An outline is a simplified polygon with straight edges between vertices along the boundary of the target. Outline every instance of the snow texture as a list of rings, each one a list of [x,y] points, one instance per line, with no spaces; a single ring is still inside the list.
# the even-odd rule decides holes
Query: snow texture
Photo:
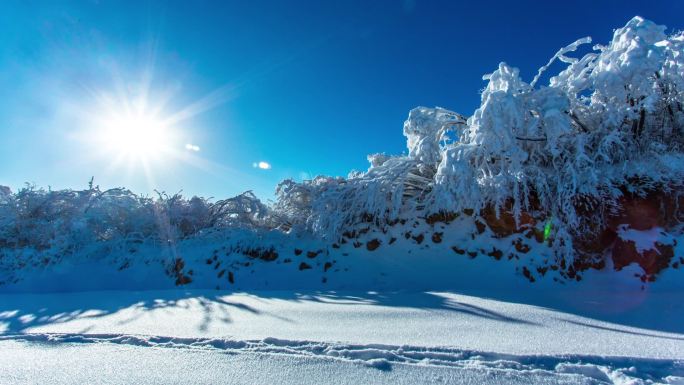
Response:
[[[652,384],[680,382],[684,374],[684,338],[681,333],[681,310],[670,318],[678,333],[662,332],[597,320],[543,307],[449,293],[329,293],[259,292],[248,294],[229,294],[209,291],[179,292],[99,292],[33,295],[5,295],[0,297],[0,321],[7,328],[0,337],[0,380],[23,383],[43,377],[36,370],[55,375],[50,368],[59,365],[56,374],[72,381],[80,375],[78,361],[90,362],[91,367],[101,368],[123,351],[129,356],[118,365],[129,369],[132,362],[147,363],[138,369],[148,381],[163,382],[178,375],[175,371],[157,372],[158,356],[171,355],[180,366],[201,359],[216,365],[188,366],[186,370],[197,377],[220,372],[217,367],[226,367],[225,376],[245,371],[248,383],[264,376],[262,362],[274,373],[284,375],[283,383],[300,383],[305,380],[287,377],[287,373],[301,366],[324,366],[328,369],[305,375],[307,381],[341,381],[349,375],[359,376],[361,383],[440,383],[436,380],[416,380],[417,376],[439,372],[445,383],[499,384],[520,383]],[[645,310],[641,308],[623,312],[616,318],[622,322]],[[675,299],[660,294],[654,296],[662,310]],[[252,370],[232,367],[234,360],[251,362]],[[38,365],[21,364],[35,361],[36,357],[43,357]],[[331,378],[330,369],[344,372]],[[98,376],[108,372],[97,368]],[[553,303],[562,303],[556,296]]]

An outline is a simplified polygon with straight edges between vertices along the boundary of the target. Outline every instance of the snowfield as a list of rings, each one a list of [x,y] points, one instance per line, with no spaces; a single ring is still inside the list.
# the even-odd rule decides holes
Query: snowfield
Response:
[[[86,382],[117,383],[383,383],[554,384],[558,383],[623,384],[683,383],[684,379],[684,314],[677,293],[657,292],[620,310],[609,309],[617,300],[588,296],[571,302],[569,293],[537,293],[536,303],[555,302],[556,308],[512,302],[510,292],[498,296],[509,300],[493,299],[495,292],[480,296],[440,292],[278,292],[228,293],[220,291],[155,291],[135,292],[107,291],[51,294],[9,294],[0,296],[0,383],[73,383]],[[656,311],[668,321],[657,330],[649,328],[642,313]],[[337,370],[344,375],[330,375]]]

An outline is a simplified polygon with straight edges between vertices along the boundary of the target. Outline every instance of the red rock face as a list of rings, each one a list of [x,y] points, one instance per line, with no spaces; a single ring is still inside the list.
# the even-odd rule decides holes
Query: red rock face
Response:
[[[655,191],[644,197],[638,197],[630,195],[626,195],[620,199],[619,213],[609,218],[607,231],[616,232],[619,225],[625,225],[634,230],[644,231],[659,227],[667,228],[677,220],[684,212],[684,206],[678,205],[683,198],[674,194]],[[643,279],[654,280],[656,274],[667,267],[674,256],[673,246],[655,242],[655,249],[638,251],[633,241],[620,239],[616,237],[611,250],[611,255],[616,271],[632,263],[637,263],[645,272]]]
[[[617,236],[616,230],[614,229],[606,228],[602,230],[598,230],[593,234],[581,239],[575,239],[573,242],[578,254],[576,257],[582,259],[594,259],[603,255],[605,250],[610,250]]]
[[[614,263],[615,270],[619,270],[632,263],[636,263],[643,268],[645,273],[644,277],[650,280],[655,279],[655,275],[668,266],[670,261],[673,257],[673,249],[672,245],[656,244],[654,249],[638,251],[633,241],[623,240],[618,237],[618,227],[622,225],[634,230],[645,231],[658,227],[667,229],[684,215],[684,205],[679,205],[679,201],[684,202],[682,197],[659,190],[642,197],[637,196],[627,193],[618,201],[618,212],[607,218],[605,223],[595,223],[584,239],[575,239],[574,244],[578,253],[576,260],[582,261],[594,258],[602,258],[606,253],[610,255]],[[580,209],[580,214],[590,216],[591,211],[584,212]]]
[[[643,198],[633,198],[624,197],[620,199],[620,214],[611,218],[608,225],[615,230],[619,224],[628,224],[632,229],[639,230],[648,230],[654,227],[665,225],[664,217],[661,213],[660,204],[661,197],[654,196]]]
[[[512,203],[505,206],[507,207],[502,207],[497,215],[495,208],[490,206],[485,207],[480,214],[488,226],[497,237],[506,237],[514,233],[520,232],[524,226],[534,226],[536,222],[530,213],[523,211],[520,216],[519,221],[519,226],[516,225],[515,217],[512,213]]]
[[[674,256],[673,245],[666,245],[656,242],[655,249],[638,251],[634,242],[630,240],[625,240],[617,238],[613,246],[612,253],[612,257],[615,269],[619,270],[632,263],[636,263],[641,266],[647,276],[652,277],[665,268],[669,266],[670,262]]]

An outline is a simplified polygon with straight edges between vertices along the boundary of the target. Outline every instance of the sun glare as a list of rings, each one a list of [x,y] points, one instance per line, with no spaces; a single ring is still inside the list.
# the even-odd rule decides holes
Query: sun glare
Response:
[[[123,118],[115,118],[108,122],[104,128],[102,138],[109,150],[116,152],[123,155],[141,158],[158,157],[167,148],[168,142],[168,129],[162,121],[152,116],[138,115],[136,116],[127,116]]]
[[[140,82],[117,81],[109,91],[101,90],[92,90],[90,94],[94,103],[78,104],[75,110],[79,125],[74,131],[74,135],[84,146],[87,151],[78,156],[96,161],[104,166],[103,173],[121,173],[126,176],[143,175],[151,186],[156,186],[156,176],[168,173],[181,163],[193,166],[206,171],[219,166],[202,157],[200,145],[195,137],[197,129],[196,124],[192,120],[195,116],[224,102],[229,96],[229,88],[223,87],[184,106],[173,105],[171,101],[178,90],[164,88],[156,89],[151,86],[152,69],[148,69],[142,76]]]

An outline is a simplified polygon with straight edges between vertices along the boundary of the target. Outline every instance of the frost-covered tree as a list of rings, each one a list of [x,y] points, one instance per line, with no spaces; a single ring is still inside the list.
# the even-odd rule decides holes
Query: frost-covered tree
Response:
[[[663,27],[636,16],[625,27],[617,29],[609,46],[594,46],[594,51],[578,59],[565,56],[581,44],[591,42],[586,37],[560,50],[540,74],[557,58],[569,66],[550,80],[549,86],[536,86],[539,75],[529,84],[520,79],[518,70],[502,63],[495,72],[485,77],[489,82],[482,95],[482,103],[469,120],[462,140],[447,147],[435,178],[435,188],[431,196],[432,208],[439,210],[480,209],[490,204],[497,208],[512,198],[514,214],[518,217],[523,209],[529,208],[531,199],[538,200],[555,225],[557,245],[565,245],[565,255],[572,254],[572,235],[585,230],[577,203],[586,202],[599,203],[598,213],[614,205],[624,187],[638,194],[655,187],[666,188],[681,186],[684,179],[684,159],[681,152],[683,136],[681,83],[683,76],[682,34],[666,37]]]
[[[580,46],[591,42],[591,38],[583,38],[559,50],[530,83],[524,81],[516,68],[501,62],[498,69],[484,78],[489,82],[481,95],[481,105],[468,120],[446,109],[420,107],[411,111],[404,125],[408,156],[388,156],[380,153],[368,157],[372,165],[367,172],[354,174],[347,178],[319,178],[301,183],[287,181],[281,185],[276,207],[307,228],[333,238],[342,229],[370,217],[383,224],[399,216],[416,216],[420,212],[456,211],[492,207],[497,211],[509,208],[517,219],[525,210],[542,209],[546,222],[553,224],[555,244],[560,253],[567,257],[572,255],[572,238],[586,229],[588,211],[598,216],[590,220],[602,220],[601,215],[612,209],[625,189],[638,194],[654,188],[675,188],[682,185],[684,164],[681,152],[684,136],[682,80],[684,76],[684,38],[682,34],[666,36],[665,28],[636,16],[616,32],[607,46],[597,45],[588,53],[578,58],[570,56]],[[568,65],[545,86],[538,84],[542,76],[556,60]]]

